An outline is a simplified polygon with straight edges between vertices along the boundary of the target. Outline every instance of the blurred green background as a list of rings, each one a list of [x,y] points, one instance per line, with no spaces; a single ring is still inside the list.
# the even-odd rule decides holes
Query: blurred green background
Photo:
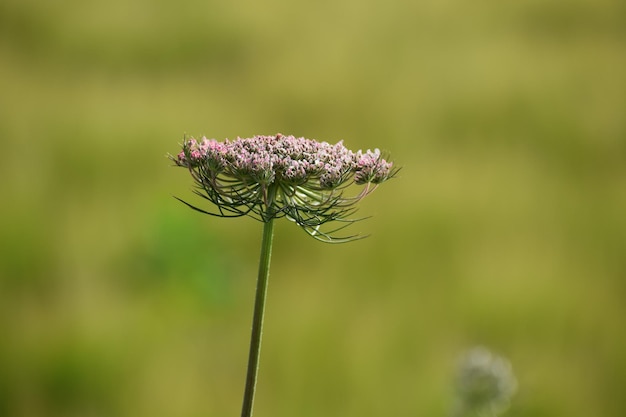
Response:
[[[231,2],[143,0],[74,1],[3,0],[0,4],[0,175],[0,416],[160,417],[233,416],[240,412],[262,225],[249,219],[229,220],[202,216],[172,199],[172,194],[196,203],[188,173],[171,166],[165,154],[177,152],[185,134],[219,139],[281,133],[347,144],[350,149],[384,148],[403,169],[399,175],[361,203],[360,214],[372,217],[351,229],[372,235],[368,239],[336,247],[316,242],[287,221],[277,225],[255,416],[448,416],[453,398],[452,381],[458,355],[479,343],[510,359],[520,387],[506,416],[626,416],[626,3],[620,0],[408,1],[393,0],[296,2],[236,0]]]

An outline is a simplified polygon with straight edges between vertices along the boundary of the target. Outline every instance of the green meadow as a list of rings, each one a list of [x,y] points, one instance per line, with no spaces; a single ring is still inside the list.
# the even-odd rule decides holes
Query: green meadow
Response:
[[[82,1],[2,0],[0,8],[0,417],[237,417],[241,407],[262,225],[249,218],[219,219],[196,213],[174,199],[174,195],[201,206],[188,173],[168,160],[186,136],[222,139],[281,133],[344,144],[352,150],[381,148],[403,169],[360,203],[358,215],[368,218],[350,227],[370,237],[340,246],[318,243],[285,219],[276,223],[255,417],[450,416],[454,401],[453,381],[458,357],[477,344],[509,359],[519,384],[505,417],[622,417],[626,411],[626,3],[616,0],[420,1],[381,0],[293,1],[102,0]]]

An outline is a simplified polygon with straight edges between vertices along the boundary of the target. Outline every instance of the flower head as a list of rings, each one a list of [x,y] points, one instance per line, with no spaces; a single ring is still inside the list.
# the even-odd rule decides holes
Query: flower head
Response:
[[[272,136],[255,136],[251,138],[219,141],[205,138],[185,140],[178,155],[170,157],[176,165],[187,168],[195,181],[197,188],[195,192],[217,206],[217,212],[209,212],[183,202],[194,209],[204,213],[224,217],[235,217],[247,215],[264,222],[274,218],[285,217],[295,222],[312,236],[322,241],[335,242],[350,240],[357,236],[336,237],[332,234],[356,220],[348,218],[355,210],[355,203],[372,191],[381,183],[394,176],[398,169],[382,157],[379,150],[354,153],[346,148],[341,141],[334,145],[309,139],[279,134]],[[348,197],[343,194],[351,184],[363,185],[363,189],[355,195]],[[347,223],[331,231],[322,231],[320,227],[331,222],[342,222]]]
[[[484,347],[475,347],[468,351],[461,360],[458,371],[456,385],[458,400],[456,414],[461,415],[477,414],[495,416],[507,408],[510,400],[516,390],[517,382],[509,362],[504,358],[493,354]]]

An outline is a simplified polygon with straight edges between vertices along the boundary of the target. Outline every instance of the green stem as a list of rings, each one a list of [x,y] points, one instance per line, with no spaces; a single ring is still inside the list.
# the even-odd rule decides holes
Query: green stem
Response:
[[[256,385],[261,343],[264,311],[269,273],[270,261],[272,248],[273,228],[274,218],[270,218],[264,225],[256,292],[253,321],[245,389],[241,417],[252,417],[253,403]]]

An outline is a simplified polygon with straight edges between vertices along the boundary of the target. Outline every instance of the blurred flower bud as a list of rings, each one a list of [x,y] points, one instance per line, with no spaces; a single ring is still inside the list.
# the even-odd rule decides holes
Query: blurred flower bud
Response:
[[[511,398],[517,389],[517,382],[510,364],[506,359],[493,354],[484,347],[475,347],[466,352],[461,359],[458,367],[455,384],[457,400],[454,416],[495,416],[507,409]]]

